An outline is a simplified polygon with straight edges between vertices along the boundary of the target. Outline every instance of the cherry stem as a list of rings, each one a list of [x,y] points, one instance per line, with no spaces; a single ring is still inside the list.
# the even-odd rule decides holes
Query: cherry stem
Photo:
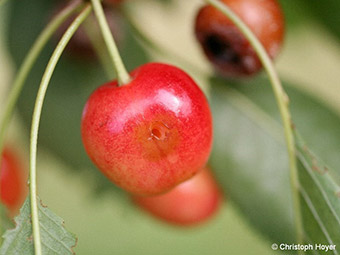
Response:
[[[28,53],[25,58],[19,70],[13,83],[12,88],[8,97],[3,114],[1,118],[0,125],[0,151],[1,153],[4,145],[5,135],[7,130],[17,101],[19,97],[27,77],[39,55],[46,44],[51,37],[62,23],[83,4],[80,2],[82,1],[76,0],[72,2],[53,19],[45,28],[40,34],[36,40]],[[1,162],[1,156],[0,158],[0,164]]]
[[[41,33],[36,40],[24,60],[17,74],[12,86],[13,87],[9,95],[3,115],[0,122],[1,123],[0,130],[0,150],[1,152],[4,144],[4,137],[8,127],[11,118],[13,114],[14,108],[19,97],[27,77],[39,55],[46,44],[51,37],[62,23],[73,13],[82,5],[80,0],[74,1],[58,14],[46,27]]]
[[[100,0],[91,0],[94,11],[100,27],[102,34],[108,50],[114,66],[117,75],[118,83],[121,86],[130,82],[131,78],[128,73],[124,65],[115,42],[105,16]]]
[[[301,210],[299,192],[299,184],[297,168],[296,155],[295,141],[292,128],[292,123],[289,108],[289,99],[283,88],[276,70],[270,58],[262,45],[257,38],[244,22],[226,5],[217,0],[204,0],[208,3],[215,7],[231,20],[240,30],[250,43],[256,52],[264,67],[270,79],[271,83],[278,106],[283,124],[289,159],[290,173],[290,178],[293,197],[293,203],[295,214],[296,235],[298,243],[303,243],[303,231]]]
[[[101,36],[97,36],[97,29],[95,19],[92,15],[84,22],[83,26],[86,34],[87,34],[90,41],[98,57],[98,58],[104,69],[108,78],[112,80],[115,76],[115,70],[112,69],[111,62],[111,58],[107,55],[107,51],[105,47],[105,43],[102,37]]]
[[[30,196],[32,219],[32,225],[35,255],[41,255],[42,253],[40,234],[39,219],[38,212],[37,195],[36,172],[37,144],[39,127],[42,108],[47,89],[51,78],[58,62],[67,44],[73,35],[81,24],[91,12],[92,8],[90,4],[86,4],[86,5],[79,15],[75,19],[66,31],[60,40],[53,53],[47,65],[41,81],[37,96],[33,113],[31,129],[30,148]]]

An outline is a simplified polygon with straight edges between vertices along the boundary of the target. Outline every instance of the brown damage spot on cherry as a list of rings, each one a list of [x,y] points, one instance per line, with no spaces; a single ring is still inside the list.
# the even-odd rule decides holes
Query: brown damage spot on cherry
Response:
[[[164,140],[168,137],[170,130],[166,123],[162,122],[155,122],[154,124],[153,122],[150,128],[150,137],[153,139],[160,140],[158,141]]]
[[[152,137],[156,138],[158,140],[164,139],[164,135],[165,134],[161,133],[162,132],[158,129],[155,128],[151,130],[151,133]]]
[[[142,147],[142,151],[143,157],[151,161],[157,161],[163,158],[168,157],[176,148],[179,143],[179,134],[178,130],[172,123],[171,119],[168,119],[163,116],[159,116],[156,120],[149,122],[142,123],[136,130],[137,141],[138,140]]]

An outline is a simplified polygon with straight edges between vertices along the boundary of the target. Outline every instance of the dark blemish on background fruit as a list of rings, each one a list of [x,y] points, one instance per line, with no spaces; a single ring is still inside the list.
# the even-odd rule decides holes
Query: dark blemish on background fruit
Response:
[[[258,73],[262,68],[262,64],[254,49],[244,35],[231,20],[217,9],[210,5],[205,5],[198,11],[195,22],[195,34],[198,41],[201,45],[204,52],[218,73],[226,78],[245,77]],[[284,21],[281,9],[279,5],[271,0],[256,1],[246,0],[221,0],[222,3],[228,5],[251,30],[258,39],[271,58],[274,58],[278,53],[281,47],[284,31]]]
[[[211,56],[216,59],[216,61],[229,63],[235,65],[241,65],[242,61],[240,55],[236,53],[234,49],[231,47],[230,43],[226,41],[221,39],[218,35],[213,35],[213,34],[207,36],[204,43],[204,46]]]

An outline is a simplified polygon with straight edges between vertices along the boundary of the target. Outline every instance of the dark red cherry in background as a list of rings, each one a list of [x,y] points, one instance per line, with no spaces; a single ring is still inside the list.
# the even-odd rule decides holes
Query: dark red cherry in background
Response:
[[[122,3],[124,0],[104,0],[104,3],[107,4],[113,4],[111,5],[116,6]]]
[[[7,147],[6,146],[2,153],[1,164],[0,182],[1,202],[6,206],[9,211],[10,216],[14,216],[18,212],[24,201],[27,194],[28,190],[26,182],[27,176],[27,172],[25,172],[23,167],[20,162],[19,158],[14,151]]]
[[[202,47],[205,54],[214,66],[218,73],[226,77],[248,76],[256,73],[262,68],[262,64],[248,41],[230,20],[226,16],[211,5],[206,5],[200,9],[196,18],[195,29],[196,36]],[[284,18],[280,6],[276,0],[220,0],[225,4],[231,8],[249,27],[261,42],[271,58],[277,56],[282,44],[284,36]]]
[[[205,96],[198,86],[185,72],[173,66],[159,63],[151,63],[140,66],[131,73],[132,80],[126,85],[118,87],[117,81],[110,82],[96,89],[86,103],[83,113],[81,127],[83,142],[86,150],[91,159],[108,178],[122,188],[132,193],[143,195],[159,194],[168,190],[193,176],[197,171],[205,166],[211,150],[212,142],[212,119],[210,109]]]
[[[205,168],[192,178],[180,184],[167,193],[161,195],[149,197],[142,197],[134,196],[133,199],[138,206],[152,215],[166,222],[178,225],[186,226],[199,224],[211,218],[219,210],[222,200],[222,196],[217,184],[209,169]]]

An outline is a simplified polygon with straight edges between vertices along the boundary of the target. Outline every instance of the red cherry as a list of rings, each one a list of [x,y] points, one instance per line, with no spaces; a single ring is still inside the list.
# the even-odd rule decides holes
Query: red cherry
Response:
[[[133,197],[133,200],[143,209],[158,218],[170,223],[181,225],[194,225],[203,222],[212,217],[219,207],[222,201],[222,196],[215,180],[208,169],[206,168],[191,179],[185,182],[180,184],[170,191],[168,193],[152,197]]]
[[[262,65],[254,50],[248,41],[234,24],[222,13],[211,5],[205,5],[199,12],[196,18],[195,29],[196,36],[209,60],[211,61],[217,71],[222,75],[227,77],[252,75],[262,69]],[[280,50],[284,35],[284,20],[281,8],[276,0],[220,0],[232,9],[249,27],[254,33],[267,51],[271,58],[274,58]]]
[[[212,142],[212,120],[209,105],[203,93],[193,80],[183,71],[173,66],[157,63],[150,63],[139,67],[131,73],[132,81],[125,85],[118,88],[117,80],[110,82],[100,87],[92,93],[84,109],[81,124],[83,142],[88,155],[107,177],[119,186],[132,193],[146,195],[162,193],[193,176],[200,169],[205,165],[210,154]]]
[[[6,147],[3,151],[2,155],[1,164],[0,184],[1,186],[1,200],[3,204],[7,207],[11,215],[15,215],[24,202],[28,190],[25,182],[26,176],[26,172],[24,172],[22,167],[16,154]]]

